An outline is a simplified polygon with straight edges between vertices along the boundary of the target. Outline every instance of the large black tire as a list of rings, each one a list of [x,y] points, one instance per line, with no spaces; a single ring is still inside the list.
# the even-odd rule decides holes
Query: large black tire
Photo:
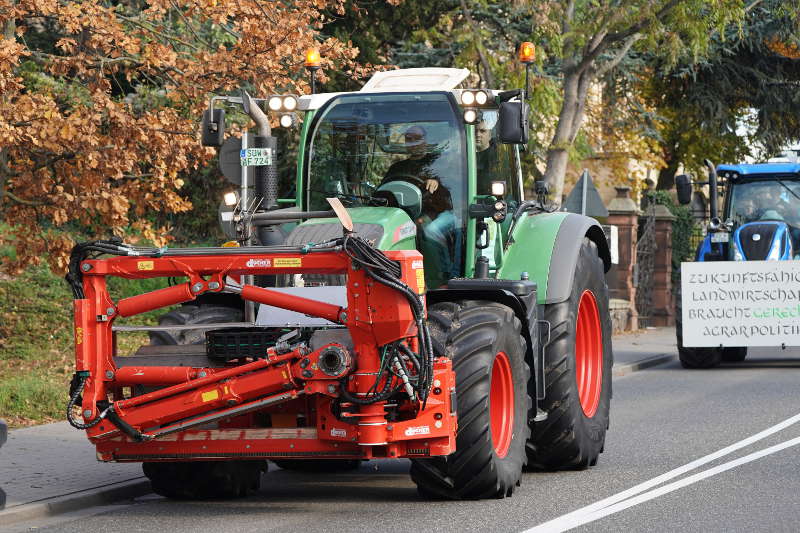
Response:
[[[455,452],[447,457],[412,460],[411,475],[422,497],[454,499],[500,498],[511,495],[520,482],[522,470],[526,460],[525,443],[529,434],[528,419],[531,407],[527,386],[531,373],[525,360],[526,346],[521,334],[521,322],[510,309],[494,302],[480,301],[439,302],[428,308],[428,320],[435,353],[452,358],[456,379],[458,427]],[[492,417],[492,401],[496,398],[495,409],[500,412],[503,404],[507,406],[506,414],[514,413],[506,425],[501,422],[502,416]],[[507,400],[513,399],[513,404],[501,402],[499,390],[505,390]]]
[[[550,341],[545,348],[545,398],[539,405],[547,414],[546,420],[533,423],[532,434],[527,446],[529,468],[538,470],[583,469],[596,464],[599,454],[603,451],[606,431],[609,425],[610,400],[612,395],[612,365],[611,326],[608,302],[608,289],[605,281],[603,263],[593,242],[584,237],[575,269],[570,297],[566,302],[545,305],[544,317],[551,325]],[[578,361],[579,356],[582,361],[593,360],[595,375],[603,376],[598,384],[581,389],[577,379],[591,375]],[[590,346],[583,340],[576,342],[580,307],[585,306],[581,320],[581,339],[592,338]],[[585,411],[580,398],[581,390],[593,392],[585,402],[590,414]]]
[[[692,369],[703,369],[712,368],[718,366],[724,357],[724,350],[714,347],[686,347],[683,345],[682,324],[682,291],[680,277],[677,283],[675,304],[676,308],[675,323],[676,321],[676,336],[679,359],[683,368]]]
[[[356,459],[284,459],[282,460],[273,460],[274,464],[282,469],[291,471],[310,472],[338,472],[354,470],[358,469],[363,461]]]
[[[746,359],[748,351],[748,347],[727,347],[722,349],[722,361],[729,362],[742,362]]]
[[[242,309],[218,305],[200,305],[184,304],[178,308],[163,315],[159,318],[159,326],[199,324],[207,324],[233,322],[242,322],[244,313]],[[182,330],[154,331],[150,332],[150,345],[159,345],[201,344],[205,342],[205,329],[195,329],[193,330]]]
[[[267,470],[267,462],[263,460],[252,461],[192,462],[159,462],[143,463],[143,472],[149,479],[154,492],[165,497],[177,499],[212,499],[244,497],[260,488],[261,474]]]

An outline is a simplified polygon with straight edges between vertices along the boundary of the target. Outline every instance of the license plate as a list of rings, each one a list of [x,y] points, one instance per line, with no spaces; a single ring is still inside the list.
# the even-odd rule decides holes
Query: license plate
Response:
[[[264,166],[272,164],[272,148],[248,148],[240,150],[240,158],[241,166]]]
[[[726,232],[717,232],[711,234],[711,243],[728,243],[730,234]]]

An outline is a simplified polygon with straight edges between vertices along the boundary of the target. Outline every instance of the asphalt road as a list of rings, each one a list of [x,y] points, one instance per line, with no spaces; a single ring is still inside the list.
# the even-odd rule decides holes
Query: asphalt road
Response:
[[[500,500],[465,502],[428,502],[420,499],[407,475],[407,461],[370,462],[354,473],[313,475],[282,471],[276,467],[265,476],[261,492],[245,500],[220,502],[176,502],[153,496],[34,523],[17,524],[13,530],[104,532],[108,530],[189,532],[224,531],[292,531],[313,532],[376,531],[387,532],[424,531],[523,531],[540,526],[536,531],[556,531],[576,527],[575,531],[800,531],[800,408],[800,351],[753,350],[746,362],[707,371],[686,371],[675,362],[615,379],[611,424],[604,453],[596,467],[584,472],[528,473],[513,497]],[[772,432],[761,438],[748,438],[766,430]],[[763,450],[763,457],[752,455]]]

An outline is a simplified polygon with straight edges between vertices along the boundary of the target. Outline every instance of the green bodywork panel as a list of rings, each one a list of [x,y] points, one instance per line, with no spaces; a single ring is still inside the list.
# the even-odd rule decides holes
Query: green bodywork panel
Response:
[[[383,227],[384,233],[380,241],[375,243],[375,247],[382,250],[405,250],[416,249],[416,227],[406,213],[399,208],[383,207],[356,207],[347,210],[355,224],[375,224]],[[302,227],[317,224],[340,224],[337,218],[321,218],[317,219],[311,219],[302,223]]]
[[[530,280],[537,282],[537,299],[539,304],[544,304],[546,298],[551,258],[553,254],[556,238],[561,225],[568,213],[551,213],[529,214],[523,215],[513,229],[511,244],[507,246],[502,263],[495,276],[499,279],[520,279],[521,272],[527,272]]]

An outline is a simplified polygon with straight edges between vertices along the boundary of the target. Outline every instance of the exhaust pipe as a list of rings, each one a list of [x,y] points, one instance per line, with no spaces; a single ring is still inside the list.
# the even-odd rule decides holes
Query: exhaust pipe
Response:
[[[257,212],[271,211],[278,208],[278,195],[277,138],[271,135],[271,130],[268,117],[246,91],[242,90],[242,101],[244,110],[256,124],[258,128],[258,134],[252,140],[252,147],[259,148],[268,148],[272,155],[269,165],[256,166],[254,173],[254,190],[258,207]],[[259,226],[256,231],[259,242],[265,246],[283,244],[284,235],[274,226]]]
[[[718,198],[718,179],[715,167],[710,160],[706,159],[703,161],[709,170],[710,207],[710,219],[718,219],[718,204],[717,206]]]

